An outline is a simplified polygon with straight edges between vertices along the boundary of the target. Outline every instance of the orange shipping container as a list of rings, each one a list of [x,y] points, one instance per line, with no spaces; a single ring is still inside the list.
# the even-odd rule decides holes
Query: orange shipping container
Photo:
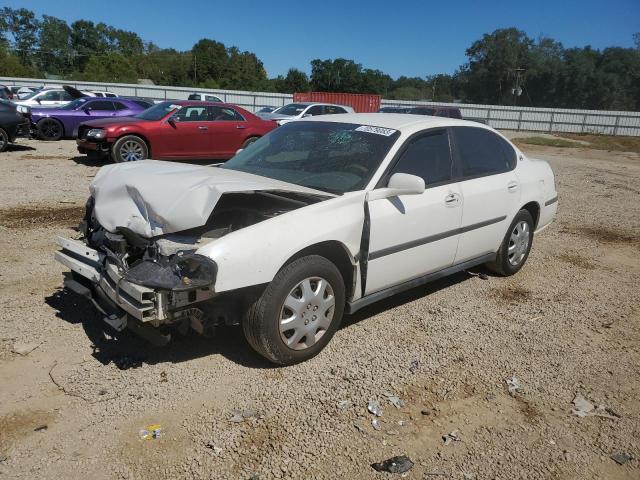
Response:
[[[293,98],[294,102],[316,102],[336,104],[350,106],[358,113],[372,112],[376,112],[380,109],[381,96],[372,94],[332,93],[334,92],[304,92],[302,93],[294,93]]]

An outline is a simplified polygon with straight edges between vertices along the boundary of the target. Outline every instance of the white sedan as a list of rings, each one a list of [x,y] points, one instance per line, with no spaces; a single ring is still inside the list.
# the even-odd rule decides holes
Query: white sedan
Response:
[[[165,344],[175,332],[211,333],[219,325],[241,325],[251,346],[270,361],[284,365],[306,360],[320,352],[338,329],[343,316],[393,294],[484,263],[499,275],[513,275],[525,265],[536,233],[552,223],[558,205],[552,170],[545,161],[530,159],[496,131],[481,124],[454,119],[397,114],[343,114],[300,120],[274,130],[220,166],[198,166],[149,160],[102,167],[92,183],[80,240],[58,238],[57,259],[72,270],[64,285],[91,299],[109,324],[118,330],[128,327],[156,344]]]

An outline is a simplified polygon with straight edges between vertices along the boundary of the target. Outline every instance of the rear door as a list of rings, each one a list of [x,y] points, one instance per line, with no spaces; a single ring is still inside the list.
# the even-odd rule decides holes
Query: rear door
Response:
[[[378,186],[385,186],[392,173],[407,173],[420,176],[425,180],[426,191],[419,195],[407,195],[372,201],[368,203],[370,218],[370,232],[368,266],[365,294],[369,294],[450,266],[454,260],[458,243],[462,211],[462,203],[459,187],[455,180],[448,132],[445,128],[427,131],[408,139],[396,163]]]
[[[205,158],[209,149],[209,119],[206,105],[196,105],[194,106],[185,106],[173,114],[170,119],[162,122],[158,134],[155,139],[156,146],[156,151],[163,152],[162,157],[181,158]],[[152,144],[152,152],[154,148]]]
[[[463,196],[462,232],[455,261],[457,263],[497,251],[513,216],[519,207],[521,192],[520,183],[514,171],[516,164],[516,153],[508,143],[493,131],[484,128],[468,127],[451,127],[452,136],[458,169],[460,189]]]
[[[231,158],[242,145],[247,135],[247,130],[249,126],[247,120],[234,109],[226,106],[208,106],[210,122],[209,125],[209,158],[220,159],[226,159]]]

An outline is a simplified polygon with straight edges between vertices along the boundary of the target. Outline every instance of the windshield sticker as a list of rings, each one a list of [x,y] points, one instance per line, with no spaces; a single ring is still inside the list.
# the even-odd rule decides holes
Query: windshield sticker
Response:
[[[369,126],[364,125],[355,129],[355,131],[359,131],[363,132],[372,133],[385,136],[390,136],[394,134],[397,130],[388,128]]]

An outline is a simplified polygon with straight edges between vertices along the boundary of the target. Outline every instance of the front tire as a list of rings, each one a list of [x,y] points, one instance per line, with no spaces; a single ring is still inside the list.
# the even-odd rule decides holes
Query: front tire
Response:
[[[534,233],[534,222],[532,216],[528,211],[523,209],[518,212],[514,218],[504,238],[499,250],[495,261],[487,265],[492,271],[503,276],[509,276],[518,272],[524,265],[529,255],[533,241]]]
[[[133,135],[127,135],[122,137],[116,141],[112,148],[112,160],[118,163],[143,160],[149,158],[149,149],[145,141],[140,137]]]
[[[4,152],[7,148],[9,143],[9,138],[7,133],[4,129],[0,128],[0,152]]]
[[[40,120],[37,124],[37,132],[38,136],[41,140],[50,141],[56,141],[60,140],[63,136],[64,132],[64,128],[61,122],[55,119],[51,118],[47,118]]]
[[[337,267],[323,256],[311,255],[296,260],[284,267],[256,300],[249,307],[243,322],[243,330],[248,342],[261,355],[273,363],[280,365],[290,365],[310,359],[319,353],[328,343],[341,323],[345,302],[345,292],[344,281]]]

